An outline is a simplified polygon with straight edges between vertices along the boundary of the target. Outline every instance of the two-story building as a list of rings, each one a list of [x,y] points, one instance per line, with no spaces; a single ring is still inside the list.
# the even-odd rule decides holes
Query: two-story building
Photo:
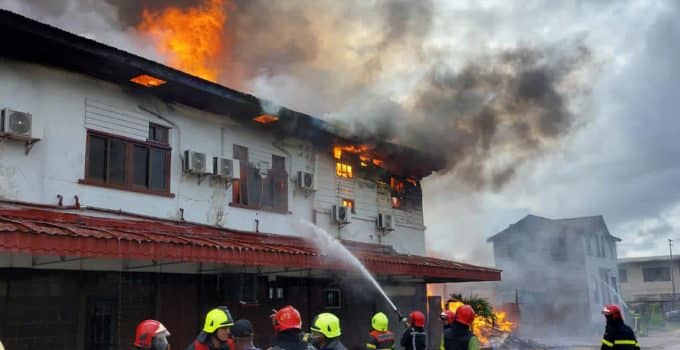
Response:
[[[425,283],[500,280],[500,270],[426,257],[420,180],[443,167],[441,159],[416,150],[369,137],[359,138],[316,118],[271,103],[7,11],[0,11],[0,31],[4,40],[0,56],[0,338],[9,349],[130,349],[135,325],[146,317],[160,319],[171,330],[173,347],[185,347],[196,334],[207,309],[226,304],[237,318],[249,318],[255,325],[258,345],[266,346],[272,338],[271,310],[290,303],[302,311],[305,328],[313,315],[330,309],[341,317],[346,345],[362,349],[372,313],[389,308],[377,291],[335,252],[322,249],[307,231],[311,222],[341,241],[375,275],[403,313],[426,307]]]
[[[602,305],[618,300],[617,263],[616,243],[621,240],[610,234],[602,216],[562,219],[550,219],[532,215],[528,215],[487,240],[493,243],[496,266],[504,271],[503,280],[497,284],[496,303],[507,303],[520,302],[521,328],[527,332],[571,329],[575,332],[588,332],[592,322],[601,322]]]
[[[667,310],[671,310],[674,293],[676,294],[676,308],[677,306],[677,299],[680,277],[680,257],[660,256],[649,256],[647,257],[641,257],[623,258],[618,260],[619,280],[623,297],[627,304],[641,304],[660,303]]]

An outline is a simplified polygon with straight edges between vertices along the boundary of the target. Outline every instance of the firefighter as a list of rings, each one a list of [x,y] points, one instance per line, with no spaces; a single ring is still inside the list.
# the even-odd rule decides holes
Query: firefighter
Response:
[[[455,319],[455,313],[450,310],[446,310],[440,313],[440,319],[442,322],[443,329],[442,334],[442,336],[440,344],[440,350],[445,350],[444,343],[444,335],[446,331],[453,323]]]
[[[369,333],[369,339],[366,344],[366,348],[372,350],[389,350],[394,348],[395,340],[394,333],[388,330],[389,322],[388,318],[383,312],[378,312],[371,318],[371,325],[372,329]]]
[[[412,311],[407,318],[407,325],[408,327],[402,335],[400,343],[403,348],[407,350],[425,350],[426,346],[426,334],[424,330],[425,324],[425,315],[419,311]]]
[[[299,311],[292,306],[288,305],[278,310],[271,316],[274,330],[276,334],[276,342],[266,350],[316,350],[313,346],[306,341],[306,337],[302,331],[302,320]]]
[[[319,350],[348,350],[340,341],[341,332],[340,321],[337,316],[331,313],[320,313],[313,321],[310,328],[311,332],[311,343]]]
[[[186,350],[234,350],[233,341],[230,336],[230,327],[234,325],[233,319],[227,307],[225,306],[220,306],[209,311],[206,316],[203,328],[192,344]]]
[[[616,304],[608,304],[603,309],[602,313],[606,319],[606,327],[602,342],[601,350],[614,350],[641,349],[634,333],[630,327],[624,324],[621,309]]]
[[[230,329],[230,333],[233,340],[234,346],[233,350],[263,350],[253,345],[254,332],[253,325],[249,320],[245,319],[238,319]]]
[[[467,305],[462,305],[455,311],[455,319],[451,326],[445,329],[444,334],[444,350],[479,350],[479,342],[470,329],[475,317],[475,313],[471,306]]]
[[[158,321],[154,320],[144,320],[136,328],[134,344],[135,349],[166,350],[170,348],[167,338],[170,334],[166,327]]]

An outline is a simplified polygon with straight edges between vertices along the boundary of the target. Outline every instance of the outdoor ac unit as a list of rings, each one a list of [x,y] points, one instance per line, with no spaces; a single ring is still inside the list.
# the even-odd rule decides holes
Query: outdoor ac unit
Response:
[[[222,178],[235,179],[240,179],[240,164],[239,160],[230,159],[226,158],[218,157],[213,157],[213,175],[218,176]]]
[[[350,213],[351,209],[347,206],[335,205],[332,208],[332,219],[337,223],[341,224],[345,224],[350,222]]]
[[[207,169],[206,158],[206,154],[189,150],[185,150],[184,157],[184,162],[183,166],[184,168],[184,172],[201,175],[208,173]]]
[[[28,113],[4,108],[0,116],[0,133],[15,137],[31,139],[32,135],[32,115]]]
[[[393,216],[390,214],[383,213],[379,213],[377,219],[377,225],[378,229],[386,231],[390,231],[394,230],[394,225]]]
[[[299,187],[305,190],[313,190],[314,188],[314,177],[312,173],[310,173],[302,171],[298,171],[298,173],[297,182]]]

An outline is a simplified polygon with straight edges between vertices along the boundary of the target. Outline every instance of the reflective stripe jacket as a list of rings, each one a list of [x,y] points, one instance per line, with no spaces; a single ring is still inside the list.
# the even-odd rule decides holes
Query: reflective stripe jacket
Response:
[[[639,344],[632,329],[624,324],[622,320],[608,320],[605,332],[602,341],[601,350],[639,350],[640,348]]]
[[[400,343],[402,347],[406,350],[426,350],[426,334],[423,327],[411,327],[406,329],[402,336]]]
[[[366,344],[366,348],[370,350],[374,350],[378,349],[387,350],[394,348],[395,341],[395,337],[393,333],[389,331],[379,332],[381,331],[373,330],[369,334],[369,339]]]

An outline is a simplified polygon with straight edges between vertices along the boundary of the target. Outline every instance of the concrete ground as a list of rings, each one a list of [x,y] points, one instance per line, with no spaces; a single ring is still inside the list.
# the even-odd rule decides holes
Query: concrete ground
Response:
[[[680,350],[680,328],[674,328],[661,331],[650,331],[648,335],[644,336],[639,336],[638,339],[642,349],[657,350]],[[547,349],[582,350],[600,349],[601,343],[601,338],[597,337],[591,338],[556,338],[533,338],[534,341],[546,345]]]

